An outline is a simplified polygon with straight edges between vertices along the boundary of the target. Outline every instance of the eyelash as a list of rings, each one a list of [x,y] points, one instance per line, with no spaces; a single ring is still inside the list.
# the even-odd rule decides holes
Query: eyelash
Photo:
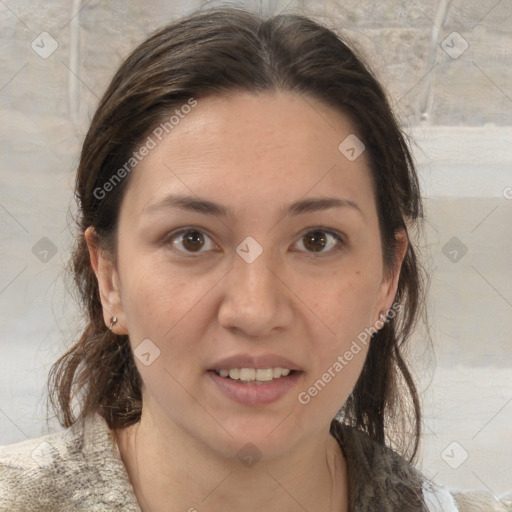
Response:
[[[345,243],[344,237],[342,235],[335,231],[321,227],[310,227],[299,239],[301,242],[307,235],[319,232],[330,236],[335,240],[336,244],[334,247],[326,251],[320,251],[316,252],[310,251],[298,251],[301,252],[305,252],[309,255],[316,257],[320,257],[329,255],[340,250],[344,247]],[[171,233],[165,237],[164,243],[167,245],[174,245],[174,241],[181,235],[193,232],[199,233],[207,237],[214,243],[210,236],[201,229],[193,227],[187,227]],[[176,249],[178,252],[189,257],[195,257],[205,252],[201,250],[197,251],[184,251]]]

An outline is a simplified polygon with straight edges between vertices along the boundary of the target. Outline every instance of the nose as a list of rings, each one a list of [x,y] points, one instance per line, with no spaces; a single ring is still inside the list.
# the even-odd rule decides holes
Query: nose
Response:
[[[264,251],[255,261],[248,263],[236,253],[233,268],[228,274],[224,283],[224,293],[218,315],[219,323],[226,329],[238,331],[253,337],[262,337],[269,334],[274,330],[290,325],[293,318],[292,293],[286,285],[282,269],[269,259]]]

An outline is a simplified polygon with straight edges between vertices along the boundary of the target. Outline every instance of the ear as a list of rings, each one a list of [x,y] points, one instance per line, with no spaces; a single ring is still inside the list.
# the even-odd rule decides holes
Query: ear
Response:
[[[90,257],[91,265],[98,281],[100,295],[103,311],[104,322],[107,327],[110,327],[113,316],[117,318],[117,322],[112,326],[112,331],[118,335],[127,334],[125,318],[121,299],[118,273],[111,256],[99,247],[98,238],[96,233],[93,227],[89,227],[85,232],[85,238],[88,248]]]
[[[395,257],[395,267],[384,271],[384,276],[380,288],[377,302],[373,317],[373,325],[376,325],[377,321],[383,322],[385,319],[382,314],[386,315],[391,308],[397,291],[403,261],[409,244],[407,234],[405,229],[401,228],[395,235],[397,242]]]

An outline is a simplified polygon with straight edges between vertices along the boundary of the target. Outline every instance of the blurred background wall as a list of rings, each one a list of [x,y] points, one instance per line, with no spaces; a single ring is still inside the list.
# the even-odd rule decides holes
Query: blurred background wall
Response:
[[[511,455],[510,430],[512,407],[510,326],[512,317],[512,2],[508,0],[409,1],[277,1],[225,2],[269,14],[281,12],[305,12],[357,42],[387,90],[405,131],[410,135],[420,174],[428,217],[424,233],[419,235],[424,264],[430,277],[430,332],[435,352],[429,349],[423,328],[418,331],[412,354],[424,406],[424,435],[420,466],[429,476],[450,487],[487,489],[498,495],[511,491]],[[97,102],[123,57],[157,27],[193,10],[220,4],[216,2],[151,0],[147,2],[116,0],[0,0],[0,153],[0,230],[2,258],[0,262],[0,446],[61,429],[55,421],[45,422],[45,382],[50,365],[76,337],[80,327],[75,304],[66,290],[65,271],[71,238],[72,188],[80,146]]]

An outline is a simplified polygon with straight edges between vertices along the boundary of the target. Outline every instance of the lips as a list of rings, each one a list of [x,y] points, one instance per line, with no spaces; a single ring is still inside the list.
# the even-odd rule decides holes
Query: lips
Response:
[[[300,380],[303,372],[297,364],[284,357],[273,354],[254,356],[242,354],[222,359],[213,364],[207,373],[216,388],[223,395],[231,400],[247,406],[265,405],[277,401],[286,395]]]

